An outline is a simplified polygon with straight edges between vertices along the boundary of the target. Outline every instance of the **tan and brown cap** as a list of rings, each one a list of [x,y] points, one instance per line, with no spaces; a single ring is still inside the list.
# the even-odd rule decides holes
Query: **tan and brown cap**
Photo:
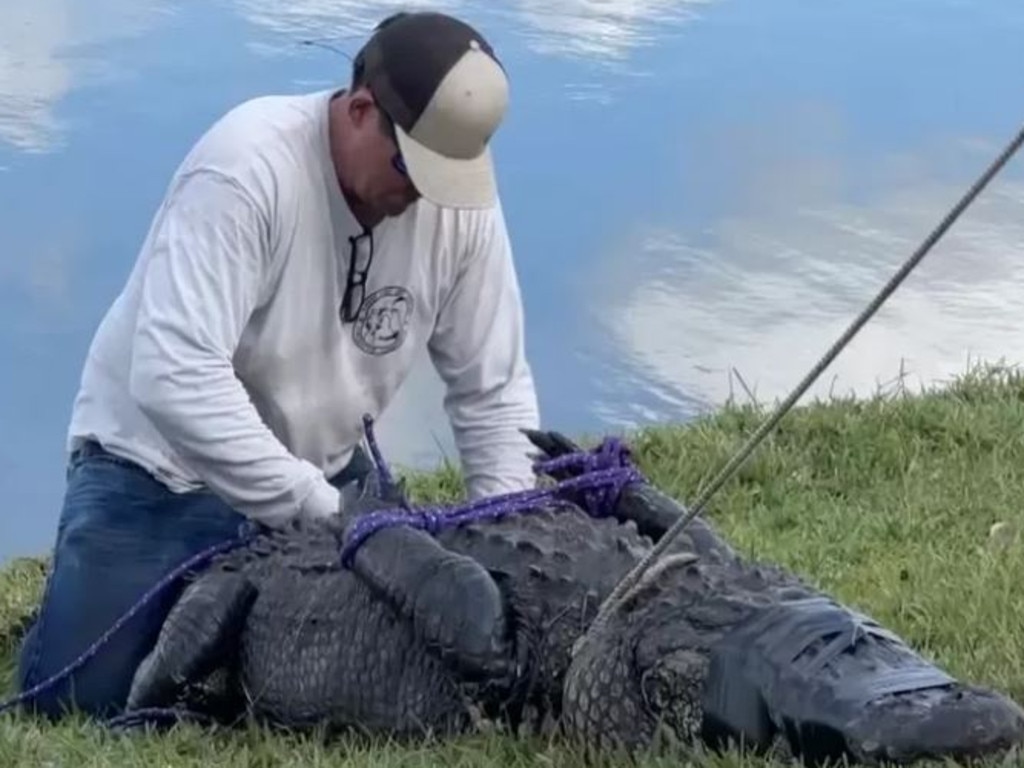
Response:
[[[398,143],[412,181],[424,198],[445,207],[487,207],[496,199],[496,183],[489,142],[504,117],[509,101],[509,82],[490,45],[471,25],[439,12],[400,12],[383,21],[357,56],[356,63],[363,68],[363,81],[395,125]]]

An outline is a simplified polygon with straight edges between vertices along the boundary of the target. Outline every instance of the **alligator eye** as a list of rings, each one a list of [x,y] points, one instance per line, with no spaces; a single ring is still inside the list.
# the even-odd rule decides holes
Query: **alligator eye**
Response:
[[[661,712],[666,709],[670,697],[668,684],[657,665],[643,672],[640,682],[640,690],[642,699],[645,706],[650,712]]]
[[[640,695],[650,715],[684,739],[696,738],[700,729],[702,693],[708,668],[708,660],[701,652],[685,649],[677,649],[659,657],[655,663],[641,674]]]

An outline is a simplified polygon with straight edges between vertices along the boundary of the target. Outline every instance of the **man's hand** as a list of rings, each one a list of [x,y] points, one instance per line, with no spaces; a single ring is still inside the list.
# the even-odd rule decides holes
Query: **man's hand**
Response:
[[[394,486],[387,488],[383,486],[380,474],[377,470],[371,470],[366,476],[361,485],[359,481],[353,480],[342,487],[340,491],[340,502],[338,512],[328,520],[328,527],[337,537],[344,537],[352,522],[359,517],[384,509],[392,509],[400,507],[405,497],[406,484],[404,479],[396,482]]]

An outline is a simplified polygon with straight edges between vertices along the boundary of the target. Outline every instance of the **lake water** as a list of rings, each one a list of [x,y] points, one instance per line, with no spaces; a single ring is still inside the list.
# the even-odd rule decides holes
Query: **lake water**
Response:
[[[1024,4],[1017,0],[854,0],[810,3],[787,0],[514,0],[495,2],[450,0],[432,6],[460,14],[485,30],[511,73],[514,102],[495,145],[528,318],[528,345],[547,425],[571,432],[608,433],[651,422],[684,421],[723,401],[744,382],[761,400],[785,396],[1024,122]],[[308,91],[346,82],[351,56],[376,20],[408,3],[366,0],[0,0],[0,559],[49,547],[63,490],[64,434],[82,360],[95,326],[126,276],[170,173],[198,134],[233,103],[262,93]],[[959,373],[976,357],[1020,359],[1024,346],[1024,153],[1012,162],[823,376],[815,390],[869,393],[901,372],[925,383]],[[436,377],[424,364],[380,424],[383,450],[395,462],[426,467],[453,453]]]

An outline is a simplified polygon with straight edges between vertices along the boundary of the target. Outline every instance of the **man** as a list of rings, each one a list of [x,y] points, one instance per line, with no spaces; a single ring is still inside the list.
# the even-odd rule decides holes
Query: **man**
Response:
[[[170,570],[206,547],[235,536],[244,520],[277,527],[297,517],[319,518],[339,512],[339,487],[360,474],[361,415],[383,412],[424,344],[447,387],[446,404],[471,497],[532,485],[524,428],[538,426],[536,397],[524,350],[521,299],[487,146],[507,110],[507,78],[486,41],[467,24],[438,13],[400,13],[383,20],[356,59],[347,91],[256,98],[231,110],[197,142],[174,176],[125,288],[107,313],[90,348],[70,425],[68,487],[57,533],[53,569],[38,621],[25,640],[19,668],[22,690],[38,685],[73,661]],[[81,671],[42,692],[30,703],[53,718],[70,705],[94,717],[114,714],[122,709],[133,671],[153,642],[175,592],[135,616]]]

